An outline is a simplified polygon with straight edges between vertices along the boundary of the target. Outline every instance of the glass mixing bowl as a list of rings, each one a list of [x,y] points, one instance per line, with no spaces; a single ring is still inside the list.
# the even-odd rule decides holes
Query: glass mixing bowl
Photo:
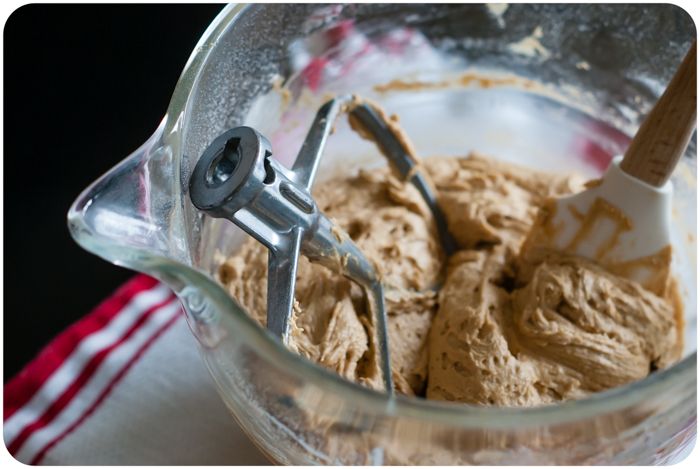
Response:
[[[144,145],[83,192],[69,212],[70,232],[84,248],[114,263],[151,274],[171,286],[183,303],[189,324],[223,400],[249,437],[275,462],[294,464],[334,463],[351,464],[453,463],[508,464],[643,464],[675,461],[691,447],[696,434],[695,253],[696,176],[695,140],[674,176],[675,270],[685,287],[686,349],[682,361],[670,368],[652,373],[647,379],[572,402],[535,408],[490,408],[401,397],[394,399],[346,381],[287,350],[248,316],[214,279],[221,257],[235,250],[245,236],[230,223],[201,216],[191,205],[187,191],[189,173],[211,139],[234,125],[251,125],[270,138],[275,158],[290,165],[318,106],[332,94],[351,91],[373,98],[399,117],[421,155],[466,155],[471,149],[533,167],[578,171],[591,176],[599,174],[613,155],[622,153],[642,117],[658,97],[695,36],[694,24],[684,11],[672,5],[259,5],[226,7],[207,30],[186,65],[162,124]],[[321,166],[319,179],[365,166],[383,164],[370,144],[353,135],[345,122],[339,122]]]

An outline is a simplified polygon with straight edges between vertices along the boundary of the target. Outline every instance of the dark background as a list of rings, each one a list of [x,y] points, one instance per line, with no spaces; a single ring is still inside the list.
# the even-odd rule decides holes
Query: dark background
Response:
[[[54,336],[94,307],[134,273],[114,266],[84,251],[72,240],[66,227],[66,214],[71,203],[87,185],[143,143],[155,130],[165,112],[176,82],[198,39],[223,5],[31,5],[15,10],[4,26],[4,221],[4,382],[12,377]]]

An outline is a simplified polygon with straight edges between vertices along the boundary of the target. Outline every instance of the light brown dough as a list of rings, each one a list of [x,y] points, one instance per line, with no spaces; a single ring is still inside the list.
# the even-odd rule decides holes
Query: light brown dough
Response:
[[[443,256],[429,211],[416,189],[397,180],[385,169],[362,171],[357,176],[329,181],[315,188],[314,196],[320,209],[350,236],[375,266],[385,286],[393,376],[398,390],[406,394],[424,394],[427,378],[429,329],[437,308],[436,293],[430,289],[439,282]],[[369,345],[372,329],[362,291],[357,285],[319,265],[312,264],[301,258],[297,278],[295,314],[292,322],[290,348],[347,378],[377,389],[382,389],[380,375],[372,357],[374,352]],[[250,239],[237,253],[226,260],[219,270],[219,278],[232,295],[264,326],[266,318],[267,251],[260,245]]]
[[[680,357],[680,330],[673,302],[582,259],[553,255],[524,268],[518,255],[540,209],[549,198],[581,190],[584,182],[576,177],[546,174],[474,154],[464,158],[428,158],[419,165],[435,186],[450,229],[461,249],[448,260],[444,258],[430,213],[414,186],[400,181],[387,169],[373,170],[319,184],[313,192],[320,209],[355,241],[379,272],[385,285],[393,375],[398,392],[474,404],[508,406],[531,406],[573,399],[643,378],[654,369],[670,365]],[[300,259],[289,348],[350,380],[381,390],[381,383],[369,339],[373,328],[359,286],[322,267]],[[267,251],[251,239],[221,265],[219,275],[221,282],[261,325],[265,325]]]

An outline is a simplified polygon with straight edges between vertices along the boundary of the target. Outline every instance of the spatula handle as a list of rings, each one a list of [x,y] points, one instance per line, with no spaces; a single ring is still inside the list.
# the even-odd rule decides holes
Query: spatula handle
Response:
[[[660,187],[669,179],[678,161],[685,151],[696,124],[697,62],[696,41],[692,46],[663,94],[646,118],[632,141],[620,166],[623,171],[653,186]]]

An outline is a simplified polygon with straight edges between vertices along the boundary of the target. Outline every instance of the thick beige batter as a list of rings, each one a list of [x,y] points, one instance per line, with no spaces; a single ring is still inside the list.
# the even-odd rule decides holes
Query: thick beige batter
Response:
[[[451,231],[462,249],[446,261],[428,210],[415,188],[398,180],[387,170],[372,170],[320,184],[313,192],[321,210],[343,228],[375,264],[386,287],[392,367],[397,389],[403,393],[478,404],[507,406],[534,405],[571,399],[640,379],[655,369],[666,366],[680,357],[680,334],[671,298],[662,298],[637,284],[611,274],[584,259],[550,256],[524,269],[519,258],[520,250],[546,198],[581,190],[582,184],[574,178],[540,173],[473,154],[465,158],[430,158],[421,164],[435,185]],[[345,377],[380,390],[381,383],[369,342],[372,327],[359,286],[323,268],[300,260],[290,348]],[[252,239],[220,267],[220,279],[230,292],[262,325],[265,321],[266,275],[267,252]]]
[[[428,333],[437,308],[437,294],[430,288],[438,282],[444,260],[428,208],[413,186],[399,182],[384,170],[360,171],[357,176],[329,181],[315,188],[314,195],[320,209],[351,237],[369,259],[373,261],[384,282],[389,321],[390,348],[394,378],[399,392],[424,395],[428,368]],[[335,371],[345,378],[360,382],[376,389],[382,389],[379,373],[372,359],[373,352],[368,346],[372,326],[360,288],[348,280],[302,258],[297,277],[295,316],[292,325],[290,347],[303,355]],[[219,268],[220,278],[234,297],[262,324],[266,322],[266,305],[267,251],[251,239]]]

